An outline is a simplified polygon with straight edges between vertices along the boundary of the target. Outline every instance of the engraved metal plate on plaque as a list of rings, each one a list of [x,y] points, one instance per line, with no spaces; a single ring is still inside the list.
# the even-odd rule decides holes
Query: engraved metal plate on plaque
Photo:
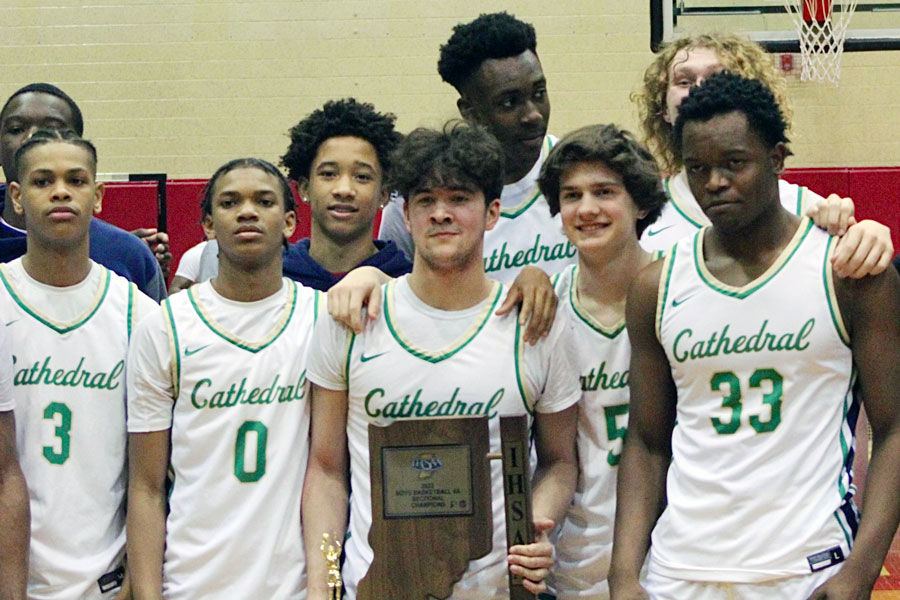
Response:
[[[466,444],[405,447],[382,447],[384,518],[434,517],[443,516],[467,516],[473,514],[472,479],[470,447]]]

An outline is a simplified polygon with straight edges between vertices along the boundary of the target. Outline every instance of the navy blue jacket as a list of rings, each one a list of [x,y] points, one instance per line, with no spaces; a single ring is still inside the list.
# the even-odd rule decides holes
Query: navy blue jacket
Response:
[[[291,245],[285,250],[283,258],[283,275],[317,290],[326,291],[343,277],[343,274],[333,274],[322,267],[309,254],[310,241],[308,237]],[[392,277],[397,277],[409,273],[412,268],[412,264],[392,241],[373,240],[379,251],[357,266],[373,266]]]

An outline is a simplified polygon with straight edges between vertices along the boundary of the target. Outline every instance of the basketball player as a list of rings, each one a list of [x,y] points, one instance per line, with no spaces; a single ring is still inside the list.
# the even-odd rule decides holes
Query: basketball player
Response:
[[[0,112],[0,159],[7,182],[17,181],[18,177],[14,157],[18,148],[38,129],[70,130],[82,136],[84,126],[81,112],[76,103],[61,88],[45,83],[33,83],[19,89],[9,97]],[[160,269],[160,264],[164,270],[170,258],[167,234],[148,229],[136,231],[148,242],[143,243],[134,235],[98,219],[91,219],[91,259],[136,283],[141,291],[158,301],[166,296],[165,279]],[[0,220],[0,262],[7,262],[23,255],[26,249],[26,223],[8,200],[8,186],[1,186],[0,191],[3,199],[2,216]],[[147,248],[148,244],[154,249],[153,253]]]
[[[457,105],[463,118],[484,127],[499,140],[504,154],[504,184],[501,196],[501,214],[496,227],[486,232],[484,260],[487,276],[505,283],[515,282],[501,307],[501,314],[507,314],[521,298],[520,320],[527,324],[526,340],[534,340],[549,331],[556,306],[552,287],[544,273],[555,273],[575,261],[576,251],[563,234],[559,219],[550,216],[546,201],[541,195],[536,182],[540,167],[556,138],[547,134],[550,106],[546,80],[537,53],[537,43],[534,27],[506,13],[482,14],[472,22],[457,25],[450,39],[441,47],[438,70],[443,80],[453,86],[459,94]],[[380,239],[393,240],[409,257],[413,256],[412,238],[404,226],[401,202],[391,202],[385,208],[379,233]]]
[[[318,321],[313,343],[318,350],[310,359],[309,378],[314,383],[310,459],[303,499],[303,522],[309,565],[309,600],[327,597],[325,565],[318,548],[324,532],[342,534],[347,527],[347,496],[351,486],[349,537],[345,547],[344,584],[351,600],[373,557],[368,541],[371,514],[367,425],[385,426],[396,420],[417,417],[485,414],[490,417],[491,447],[499,448],[499,415],[532,415],[538,463],[532,500],[537,542],[513,547],[506,557],[502,478],[498,465],[492,472],[494,533],[492,553],[471,563],[452,593],[453,600],[507,598],[507,567],[524,577],[531,592],[542,592],[553,553],[546,534],[563,518],[571,497],[577,473],[574,443],[578,378],[568,360],[572,353],[565,321],[558,317],[549,336],[532,346],[521,344],[521,327],[514,315],[499,316],[494,313],[504,287],[486,277],[482,257],[484,231],[493,227],[499,218],[503,155],[495,139],[483,130],[458,122],[441,132],[419,128],[405,137],[394,158],[392,184],[407,200],[403,215],[416,243],[413,273],[385,284],[382,316],[360,335],[350,334],[329,318]]]
[[[16,153],[15,162],[19,180],[10,184],[9,199],[13,208],[28,223],[26,255],[0,266],[0,320],[6,324],[14,365],[14,388],[18,451],[31,499],[31,537],[28,597],[37,600],[129,598],[127,586],[122,586],[124,576],[126,463],[125,360],[130,337],[137,319],[150,313],[157,305],[133,284],[89,259],[91,214],[100,210],[104,186],[96,181],[96,152],[92,144],[70,132],[37,131]]]
[[[412,265],[393,242],[373,240],[374,221],[378,211],[389,200],[389,192],[383,184],[390,169],[390,155],[402,136],[394,128],[395,115],[378,113],[372,105],[350,98],[329,102],[306,117],[291,129],[291,144],[282,159],[291,179],[297,182],[303,200],[309,203],[312,221],[310,237],[291,246],[285,254],[284,275],[324,292],[350,270],[362,265],[375,266],[393,278],[408,273]]]
[[[556,563],[551,573],[551,586],[559,600],[589,599],[596,600],[610,597],[606,579],[612,547],[613,522],[615,513],[615,479],[628,419],[630,346],[625,328],[625,295],[636,274],[651,261],[651,255],[641,248],[638,239],[643,230],[657,218],[666,200],[654,158],[628,134],[612,125],[592,125],[569,133],[552,149],[542,168],[539,184],[553,214],[560,214],[567,237],[578,250],[578,264],[566,268],[554,278],[561,312],[572,333],[576,351],[570,359],[578,368],[582,392],[578,412],[577,441],[579,476],[575,495],[556,542]]]
[[[643,269],[629,292],[626,314],[633,350],[630,374],[632,397],[628,438],[620,465],[614,547],[610,578],[612,598],[868,598],[900,518],[900,415],[894,399],[900,380],[896,367],[900,345],[900,283],[893,270],[859,280],[834,278],[831,262],[837,240],[781,207],[778,179],[787,151],[786,125],[773,94],[759,81],[725,73],[710,75],[682,104],[674,130],[691,188],[712,225],[678,243],[667,258]],[[865,512],[859,521],[850,467],[854,452],[853,428],[860,408],[853,393],[858,383],[874,433]],[[638,575],[649,547],[648,573],[641,589]]]
[[[13,364],[6,327],[0,323],[0,504],[3,508],[0,513],[0,554],[3,558],[0,562],[0,597],[21,600],[26,598],[27,568],[30,519],[29,502],[27,486],[18,461],[16,446],[13,385]]]
[[[299,521],[301,492],[306,463],[309,420],[306,373],[308,343],[317,309],[318,293],[282,277],[282,246],[294,231],[296,216],[288,182],[273,165],[258,159],[236,159],[220,167],[207,184],[202,205],[204,232],[219,241],[219,275],[170,298],[138,327],[129,359],[129,436],[132,474],[129,489],[129,563],[137,598],[198,599],[245,598],[299,599],[305,597],[304,558]],[[165,475],[170,463],[175,482],[166,515]]]
[[[663,181],[670,200],[658,221],[644,232],[641,243],[649,251],[667,250],[677,241],[696,232],[699,228],[709,223],[691,192],[681,158],[675,147],[673,129],[679,106],[692,87],[713,73],[725,70],[759,80],[772,90],[784,115],[789,130],[791,116],[785,81],[773,63],[771,57],[762,47],[748,39],[729,33],[711,33],[684,36],[673,42],[660,52],[645,72],[642,93],[632,95],[638,106],[645,139],[669,174]],[[800,216],[809,213],[820,226],[828,229],[830,233],[844,235],[835,252],[835,271],[838,276],[860,277],[883,272],[893,255],[893,247],[889,229],[881,224],[869,219],[854,225],[852,200],[832,195],[826,201],[806,188],[779,179],[780,198],[784,208]]]

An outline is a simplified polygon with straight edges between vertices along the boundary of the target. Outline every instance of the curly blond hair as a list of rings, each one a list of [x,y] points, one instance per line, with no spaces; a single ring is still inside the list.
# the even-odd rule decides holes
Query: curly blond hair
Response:
[[[674,145],[672,125],[664,120],[669,79],[669,68],[678,51],[705,48],[715,51],[728,72],[759,80],[771,90],[777,100],[788,129],[793,115],[788,101],[786,81],[776,67],[770,55],[758,44],[744,37],[729,33],[688,34],[669,44],[661,50],[645,72],[641,93],[632,93],[631,98],[638,106],[642,132],[646,143],[660,161],[663,172],[676,173],[682,166],[679,154]]]

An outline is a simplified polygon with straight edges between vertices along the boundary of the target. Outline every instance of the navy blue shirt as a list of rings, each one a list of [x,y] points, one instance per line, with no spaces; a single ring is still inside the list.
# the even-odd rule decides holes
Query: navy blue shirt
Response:
[[[333,274],[322,267],[309,255],[310,239],[306,238],[299,241],[295,244],[290,245],[283,255],[283,275],[317,290],[326,291],[341,279],[344,274]],[[392,277],[399,277],[412,271],[412,264],[392,241],[373,240],[378,250],[375,254],[363,261],[357,266],[372,266]]]
[[[90,259],[135,283],[140,290],[158,302],[166,297],[166,283],[155,257],[145,242],[132,234],[97,218],[93,218],[89,229],[90,243]],[[9,262],[24,255],[27,249],[26,234],[4,222],[0,222],[0,262]],[[5,195],[5,185],[0,184],[0,212],[2,212]]]

